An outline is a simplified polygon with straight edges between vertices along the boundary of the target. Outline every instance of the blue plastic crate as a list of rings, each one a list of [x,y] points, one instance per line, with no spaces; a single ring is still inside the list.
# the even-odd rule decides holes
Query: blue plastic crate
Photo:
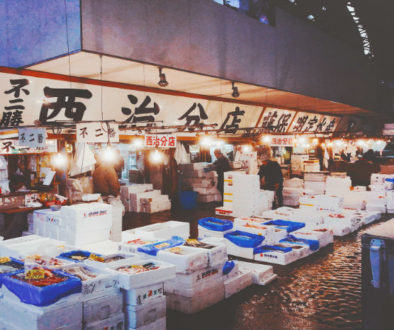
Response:
[[[253,248],[257,247],[262,244],[265,238],[264,236],[254,234],[237,230],[237,231],[230,232],[224,235],[224,238],[228,239],[230,241],[234,244],[240,247],[249,248]]]
[[[209,230],[214,231],[222,232],[230,230],[233,228],[233,222],[229,220],[220,219],[212,217],[207,217],[199,220],[198,223],[201,226]]]
[[[295,231],[304,227],[305,227],[305,223],[292,221],[284,220],[273,220],[263,223],[263,225],[271,225],[281,229],[285,229],[288,233],[291,232]]]

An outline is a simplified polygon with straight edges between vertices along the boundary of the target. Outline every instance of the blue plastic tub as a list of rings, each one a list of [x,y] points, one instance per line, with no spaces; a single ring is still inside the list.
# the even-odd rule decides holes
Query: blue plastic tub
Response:
[[[179,197],[181,208],[186,209],[195,209],[197,206],[197,197],[198,193],[194,191],[182,191],[179,195]]]
[[[237,230],[237,231],[230,232],[224,235],[224,237],[234,244],[240,247],[249,248],[253,248],[257,247],[261,245],[265,238],[264,236],[254,234]]]
[[[2,277],[7,275],[11,275],[17,273],[24,268],[24,263],[21,261],[17,259],[11,257],[9,258],[10,260],[11,266],[15,267],[15,270],[8,272],[0,273],[0,289],[2,285]]]
[[[207,218],[203,218],[198,221],[198,225],[212,231],[222,232],[230,230],[233,228],[233,222],[229,220],[215,218],[213,217],[205,217]]]
[[[169,240],[161,241],[156,243],[145,245],[138,248],[138,252],[141,252],[149,255],[156,256],[159,251],[171,248],[185,244],[185,240],[178,236],[174,236]]]

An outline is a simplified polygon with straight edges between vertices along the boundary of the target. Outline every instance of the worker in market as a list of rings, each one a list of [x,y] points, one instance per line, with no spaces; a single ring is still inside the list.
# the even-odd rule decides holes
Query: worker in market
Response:
[[[352,163],[348,172],[348,173],[351,178],[352,182],[352,186],[366,186],[370,185],[370,178],[372,173],[376,173],[380,172],[380,165],[376,162],[376,158],[375,154],[372,149],[370,149],[363,154],[362,158],[358,160],[353,164]]]
[[[230,171],[231,169],[230,163],[227,157],[224,156],[220,149],[215,149],[214,152],[215,158],[216,156],[216,161],[211,165],[204,169],[205,172],[208,172],[214,170],[216,171],[218,176],[217,187],[218,191],[221,193],[222,199],[223,201],[224,183],[224,172]]]
[[[116,197],[120,195],[120,186],[117,174],[113,164],[113,160],[109,159],[105,159],[101,153],[101,155],[96,153],[95,155],[96,163],[95,169],[93,173],[93,178],[94,192],[99,193],[103,196],[109,196],[111,195]]]
[[[22,157],[18,157],[17,161],[16,162],[16,166],[10,166],[10,169],[14,169],[14,171],[10,174],[10,178],[9,187],[11,192],[15,192],[19,190],[25,190],[30,188],[30,172],[27,167],[25,159]]]
[[[280,166],[276,161],[271,160],[271,151],[269,147],[264,147],[258,151],[259,159],[261,165],[258,174],[260,178],[260,185],[261,189],[270,190],[275,192],[275,205],[278,207],[283,206],[283,193],[282,195],[283,187],[283,177]]]

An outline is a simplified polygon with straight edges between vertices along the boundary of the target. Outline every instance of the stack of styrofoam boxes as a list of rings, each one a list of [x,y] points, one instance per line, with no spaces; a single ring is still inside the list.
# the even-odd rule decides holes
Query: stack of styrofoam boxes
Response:
[[[175,266],[158,260],[150,259],[131,260],[126,259],[118,262],[114,265],[109,266],[114,273],[118,275],[119,283],[123,293],[125,320],[125,329],[137,329],[141,330],[156,329],[166,329],[166,298],[164,295],[164,282],[175,278],[176,270]],[[145,267],[145,272],[137,270]]]
[[[153,185],[151,184],[131,184],[133,185],[121,186],[121,188],[120,193],[122,202],[124,205],[127,212],[136,212],[136,205],[132,204],[130,199],[130,195],[133,194],[143,193],[144,192],[153,190]]]
[[[262,245],[266,237],[245,231],[236,230],[228,233],[224,235],[226,245],[228,254],[239,257],[253,260],[256,248]],[[265,229],[261,229],[262,231]]]
[[[309,159],[309,155],[305,154],[292,154],[291,161],[291,170],[293,175],[298,175],[302,173],[303,169],[303,162]]]
[[[309,229],[305,228],[292,232],[291,235],[299,239],[314,240],[318,241],[319,243],[319,247],[322,248],[332,243],[333,243],[334,237],[333,232],[327,228],[322,227],[322,228]]]
[[[248,269],[244,268],[240,268],[237,261],[228,261],[223,268],[225,296],[226,299],[253,284],[254,278],[252,271]]]
[[[346,176],[345,177],[333,176],[331,175],[326,178],[326,193],[327,195],[338,196],[342,196],[342,197],[349,193],[351,185],[351,181],[350,177]]]
[[[303,172],[319,172],[320,170],[320,165],[319,160],[315,159],[311,159],[313,160],[304,160],[303,163]]]
[[[171,208],[171,202],[168,196],[169,195],[159,195],[157,196],[153,196],[149,198],[142,198],[140,199],[141,207],[141,212],[144,213],[155,213],[164,211],[172,209]]]
[[[382,131],[382,135],[389,136],[394,136],[394,123],[385,123],[384,125],[384,129]]]
[[[297,222],[303,222],[305,223],[305,227],[309,229],[312,229],[320,227],[324,224],[324,215],[325,213],[313,208],[309,207],[304,207],[295,210],[290,220],[293,220]]]
[[[394,213],[394,190],[391,190],[386,192],[387,209],[387,213]]]
[[[156,200],[161,198],[161,191],[159,190],[150,190],[152,191],[148,191],[137,193],[133,193],[129,194],[131,211],[133,212],[142,213],[143,211],[143,205],[142,201],[144,200],[146,204],[148,204],[150,200]],[[168,202],[166,203],[168,207]],[[149,208],[149,206],[146,207]],[[168,196],[167,199],[168,200]]]
[[[283,196],[283,204],[287,206],[294,206],[294,207],[299,205],[299,199],[301,195],[302,197],[304,183],[302,179],[298,178],[293,178],[291,179],[285,179],[284,181]]]
[[[291,207],[279,207],[279,208],[272,210],[270,210],[263,212],[262,217],[267,219],[269,220],[280,219],[289,220],[293,218],[294,214],[296,211],[296,209]]]
[[[271,209],[274,197],[274,193],[272,192],[260,190],[260,181],[258,175],[248,175],[240,173],[234,173],[233,178],[233,216],[246,216],[261,215],[265,211]]]
[[[62,219],[59,231],[59,236],[72,246],[83,245],[108,240],[110,236],[110,231],[112,224],[112,206],[104,203],[90,203],[86,204],[78,204],[70,206],[63,206],[61,209],[61,219]]]
[[[168,308],[189,314],[195,313],[212,305],[224,299],[225,298],[224,277],[222,272],[223,266],[227,259],[227,249],[222,238],[209,237],[201,240],[199,244],[186,242],[184,248],[195,249],[199,255],[202,251],[207,258],[207,262],[204,268],[199,267],[204,263],[198,262],[199,266],[194,268],[181,266],[177,266],[178,271],[175,279],[170,281],[165,282],[164,287],[167,296]],[[201,246],[196,248],[191,246]]]
[[[133,229],[133,233],[139,237],[146,239],[154,240],[161,239],[169,239],[173,236],[177,236],[186,239],[190,236],[190,226],[188,222],[175,221],[171,220],[165,222],[153,224]]]
[[[243,173],[245,172],[241,171],[227,171],[229,172],[224,172],[224,185],[223,202],[223,206],[221,207],[216,208],[216,214],[221,215],[225,215],[232,216],[233,214],[233,191],[234,193],[233,178],[234,174]]]
[[[365,186],[355,186],[349,193],[343,196],[344,200],[343,207],[347,209],[361,210],[365,210],[366,204],[368,197],[368,193]]]
[[[3,278],[3,282],[0,291],[0,327],[11,330],[24,329],[41,330],[64,329],[82,329],[82,304],[80,300],[80,281],[74,277],[72,280],[73,286],[68,290],[63,287],[60,289],[58,284],[56,289],[52,288],[52,295],[48,295],[49,285],[45,289],[40,291],[43,293],[37,293],[37,289],[35,293],[29,291],[29,285],[24,285],[24,290],[29,292],[22,292],[20,288],[15,290],[16,294],[11,291],[12,289],[7,286],[11,284]],[[64,292],[62,298],[56,291],[62,291]]]
[[[393,200],[394,190],[394,174],[385,174],[375,173],[371,175],[371,183],[370,187],[372,192],[368,192],[368,196],[367,203],[366,207],[367,211],[377,211],[383,213],[387,212],[392,214],[394,211],[394,204]]]
[[[198,196],[197,198],[198,202],[207,203],[222,200],[220,193],[216,188],[217,182],[217,176],[216,171],[204,172],[204,168],[208,166],[208,163],[193,163],[189,164],[181,164],[180,167],[183,173],[182,180],[183,189],[192,190],[198,192]]]
[[[94,261],[91,265],[80,262],[70,266],[63,267],[63,271],[78,277],[79,272],[83,276],[86,271],[91,277],[84,280],[81,277],[82,283],[82,291],[81,293],[83,329],[102,329],[109,328],[120,329],[124,328],[123,298],[119,288],[117,275],[103,267],[100,269],[94,267]],[[88,263],[90,260],[86,260]]]
[[[304,173],[304,185],[305,189],[311,190],[313,193],[317,195],[324,194],[326,189],[326,178],[327,176],[326,172],[308,172]]]
[[[41,210],[37,210],[33,212],[33,233],[38,235],[55,239],[61,239],[59,232],[61,224],[61,211],[53,211],[50,209],[43,209]]]

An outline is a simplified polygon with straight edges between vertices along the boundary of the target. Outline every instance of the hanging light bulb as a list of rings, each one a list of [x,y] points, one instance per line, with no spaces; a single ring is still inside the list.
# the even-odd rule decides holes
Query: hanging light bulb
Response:
[[[159,69],[159,79],[160,79],[158,83],[158,84],[160,87],[164,87],[168,86],[169,83],[168,82],[166,79],[166,75],[162,72],[162,68],[160,66]]]
[[[202,138],[201,138],[199,142],[201,146],[203,146],[208,147],[212,145],[213,141],[210,137],[206,136]]]
[[[64,154],[58,153],[54,155],[53,155],[51,159],[51,162],[54,167],[58,169],[62,169],[66,167],[67,163],[67,158]]]
[[[134,147],[137,149],[142,148],[143,146],[143,140],[139,138],[137,138],[133,140],[132,145]]]
[[[104,162],[106,162],[111,163],[115,161],[117,155],[116,154],[115,150],[109,146],[107,146],[101,154],[101,157]]]
[[[251,146],[249,145],[245,145],[242,147],[242,151],[245,153],[247,153],[251,151]]]
[[[233,92],[232,93],[232,97],[236,98],[240,96],[240,94],[238,90],[238,87],[235,86],[235,82],[233,80],[232,83],[232,88]]]
[[[157,150],[155,150],[152,154],[151,152],[150,159],[152,163],[159,163],[161,162],[163,158],[163,154]]]
[[[262,140],[264,143],[270,143],[271,141],[271,137],[266,135],[266,136],[263,137]]]

